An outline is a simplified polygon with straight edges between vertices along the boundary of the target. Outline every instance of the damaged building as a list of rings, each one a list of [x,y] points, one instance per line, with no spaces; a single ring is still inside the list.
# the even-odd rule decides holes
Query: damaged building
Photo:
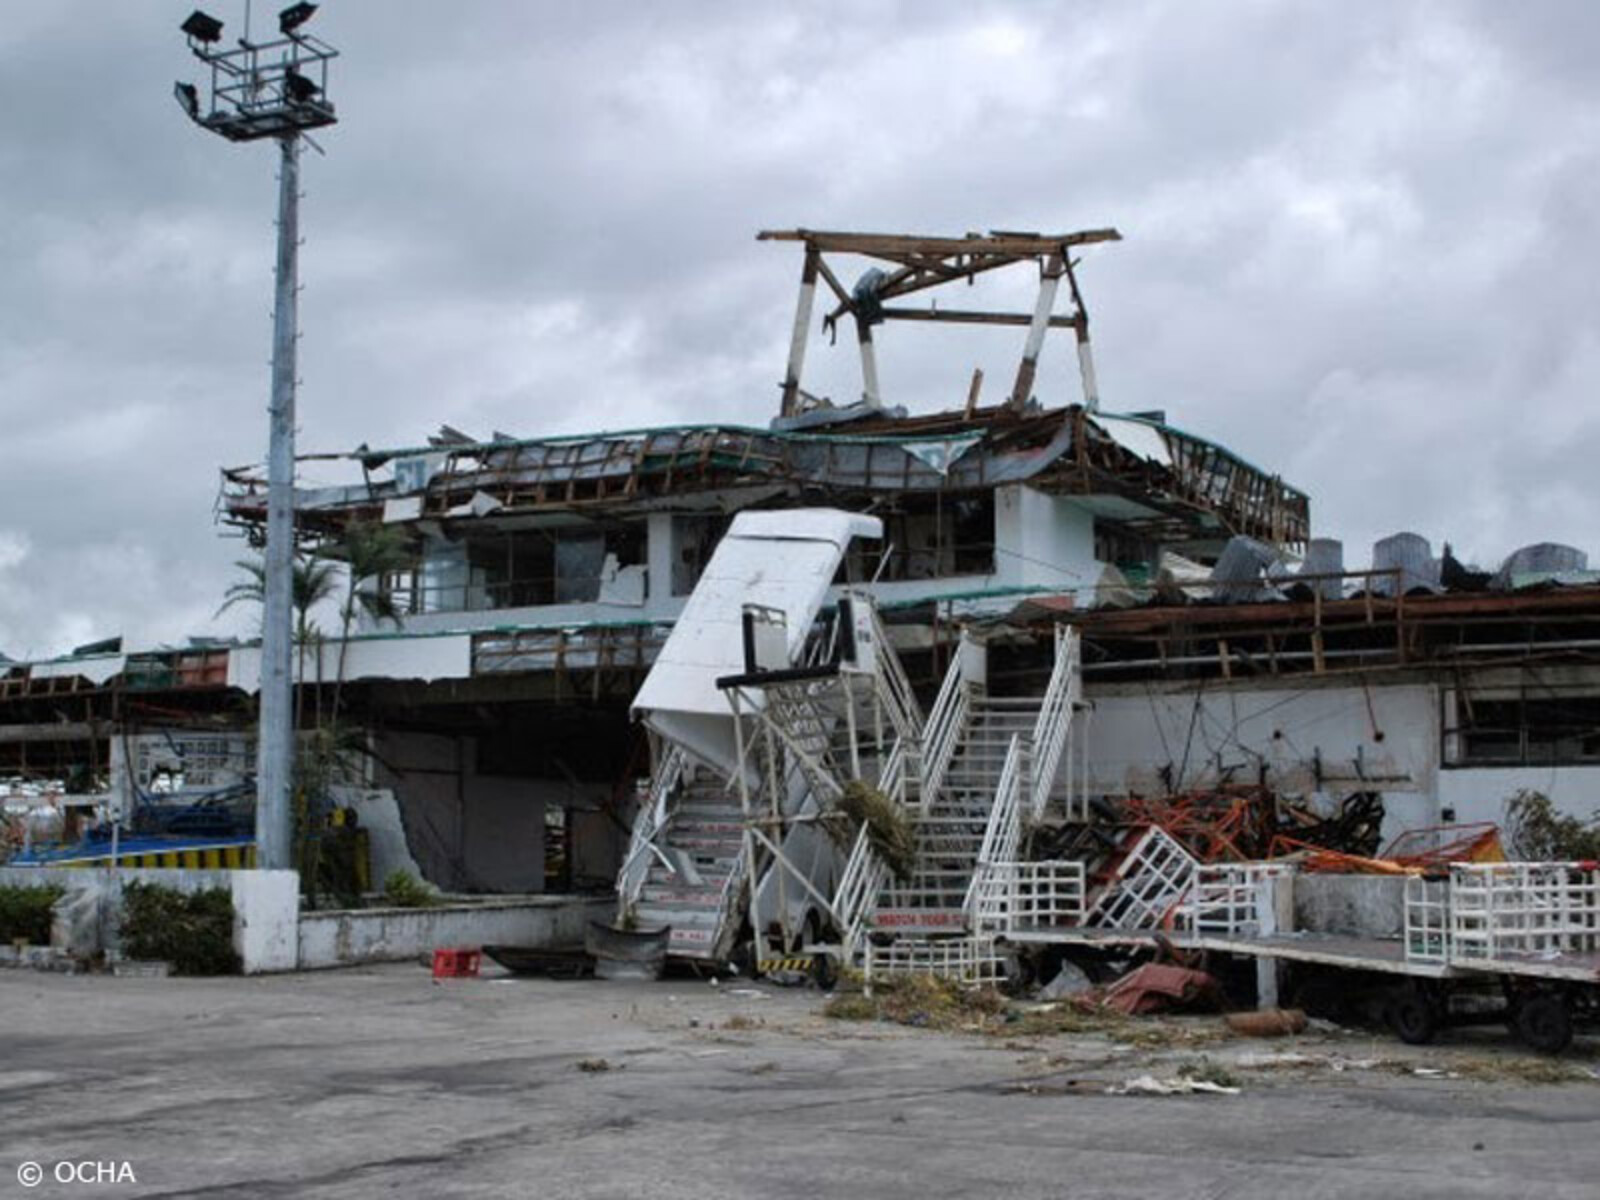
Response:
[[[738,516],[817,508],[869,518],[880,533],[843,549],[816,620],[831,620],[846,593],[866,596],[921,705],[930,708],[964,644],[982,642],[988,697],[1038,702],[1060,661],[1062,627],[1075,632],[1077,802],[1249,782],[1325,807],[1358,793],[1381,795],[1386,831],[1497,819],[1507,795],[1531,787],[1587,814],[1600,747],[1589,718],[1600,697],[1587,657],[1600,589],[1572,554],[1514,560],[1491,578],[1403,539],[1379,548],[1371,568],[1348,571],[1331,543],[1314,539],[1307,494],[1155,412],[1115,414],[1101,410],[1076,256],[1116,231],[927,238],[797,231],[761,235],[804,251],[795,333],[777,416],[766,425],[691,425],[554,437],[468,436],[447,427],[424,444],[305,456],[317,476],[343,481],[296,489],[296,528],[306,552],[338,558],[351,529],[384,529],[398,553],[359,588],[383,600],[344,638],[325,636],[296,648],[301,729],[333,715],[361,741],[356,776],[340,784],[339,805],[361,831],[368,887],[399,866],[452,893],[609,893],[640,840],[636,813],[663,750],[631,709],[687,602]],[[66,855],[176,854],[171,865],[206,865],[249,852],[252,702],[261,669],[257,644],[199,642],[180,649],[128,649],[108,643],[45,662],[0,662],[0,778],[10,779],[8,837],[23,856]],[[919,414],[885,403],[874,345],[889,322],[1016,326],[1026,338],[1015,381],[999,403],[982,403],[978,374],[961,409]],[[838,405],[805,392],[802,371],[820,294],[833,299],[822,323],[854,326],[863,376],[860,400]],[[1036,272],[1039,294],[1032,314],[908,305],[906,297],[1011,266]],[[267,484],[258,468],[222,472],[221,520],[256,545],[263,539]],[[1049,330],[1072,330],[1082,393],[1072,403],[1043,403],[1034,380]],[[122,846],[84,840],[110,808],[125,813]],[[852,287],[840,282],[839,259],[872,263]]]

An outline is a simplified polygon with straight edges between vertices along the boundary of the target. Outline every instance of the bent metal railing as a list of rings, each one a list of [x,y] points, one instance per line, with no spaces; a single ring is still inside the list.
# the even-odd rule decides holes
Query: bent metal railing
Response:
[[[635,818],[629,850],[618,873],[618,919],[624,920],[639,898],[653,857],[660,856],[654,842],[667,823],[670,797],[688,767],[688,757],[678,745],[671,745],[661,759],[653,778],[650,793]]]

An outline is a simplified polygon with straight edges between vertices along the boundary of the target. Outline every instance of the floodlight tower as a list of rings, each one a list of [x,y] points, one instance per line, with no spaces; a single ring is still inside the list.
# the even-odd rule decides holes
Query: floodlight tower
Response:
[[[210,69],[205,97],[194,84],[175,83],[175,96],[190,118],[205,129],[236,142],[275,138],[281,150],[268,456],[268,510],[264,568],[264,599],[258,747],[256,830],[257,866],[270,870],[292,867],[292,775],[294,731],[292,696],[292,586],[294,551],[293,491],[297,315],[298,155],[300,138],[308,131],[335,123],[334,107],[326,98],[328,64],[338,51],[301,30],[318,6],[301,1],[282,10],[278,18],[280,37],[259,44],[240,37],[235,48],[221,48],[223,22],[197,9],[180,26],[194,55]]]

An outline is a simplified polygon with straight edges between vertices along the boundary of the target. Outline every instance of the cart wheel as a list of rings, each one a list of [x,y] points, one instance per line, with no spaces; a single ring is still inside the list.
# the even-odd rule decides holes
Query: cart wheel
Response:
[[[1527,998],[1518,1008],[1516,1019],[1516,1031],[1528,1046],[1540,1052],[1552,1054],[1559,1053],[1569,1045],[1573,1036],[1571,1016],[1564,998],[1558,994],[1545,992]]]
[[[814,955],[811,968],[812,978],[819,990],[826,992],[832,991],[838,980],[838,970],[832,954],[824,952]]]
[[[1438,1008],[1431,998],[1419,989],[1408,987],[1396,991],[1390,999],[1387,1009],[1387,1019],[1397,1036],[1406,1044],[1423,1045],[1433,1041],[1439,1026]]]

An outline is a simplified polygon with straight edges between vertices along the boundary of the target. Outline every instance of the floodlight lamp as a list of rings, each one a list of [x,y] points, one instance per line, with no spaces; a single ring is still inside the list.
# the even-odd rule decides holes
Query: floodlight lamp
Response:
[[[198,93],[194,84],[179,82],[174,82],[174,96],[190,117],[195,120],[199,119],[198,107],[199,109]]]
[[[223,22],[202,11],[197,9],[179,27],[190,39],[203,43],[214,43],[220,40],[223,28]]]
[[[282,33],[288,35],[311,18],[317,9],[317,5],[302,1],[296,3],[282,10],[279,15],[279,26]]]
[[[292,69],[286,72],[284,79],[284,90],[288,99],[297,104],[304,104],[311,101],[321,89],[309,78]]]

